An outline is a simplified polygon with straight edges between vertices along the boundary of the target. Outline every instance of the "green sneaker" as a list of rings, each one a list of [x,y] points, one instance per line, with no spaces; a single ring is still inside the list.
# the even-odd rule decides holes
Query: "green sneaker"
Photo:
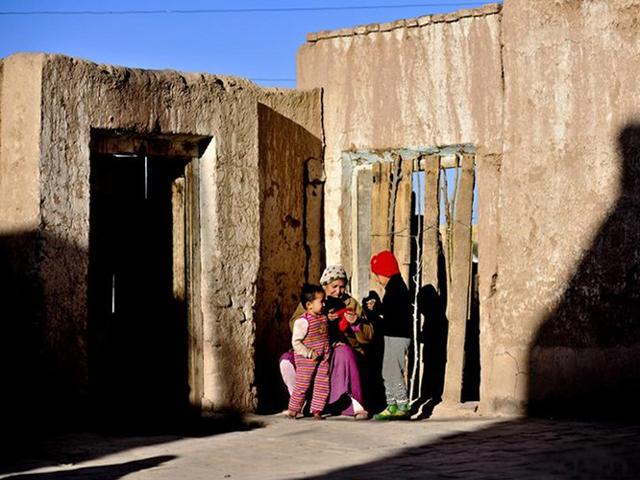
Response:
[[[410,419],[411,414],[409,405],[407,404],[403,405],[397,406],[396,411],[393,415],[393,419]]]
[[[397,405],[388,405],[386,409],[379,413],[374,415],[372,419],[379,420],[387,420],[394,419],[397,413],[398,408]]]

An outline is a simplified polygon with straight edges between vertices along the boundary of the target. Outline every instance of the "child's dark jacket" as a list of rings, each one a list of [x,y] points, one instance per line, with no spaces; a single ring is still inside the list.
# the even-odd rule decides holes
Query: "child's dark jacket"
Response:
[[[401,275],[398,274],[391,277],[385,288],[385,292],[382,301],[383,329],[385,336],[390,337],[412,338],[413,334],[413,310],[409,291]]]

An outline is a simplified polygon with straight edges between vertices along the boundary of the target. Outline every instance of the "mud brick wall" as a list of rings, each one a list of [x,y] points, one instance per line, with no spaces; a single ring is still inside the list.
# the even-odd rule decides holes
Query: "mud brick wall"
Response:
[[[350,175],[350,166],[341,161],[341,152],[347,150],[422,147],[470,143],[496,154],[501,151],[501,126],[502,88],[500,54],[500,26],[499,5],[494,5],[481,9],[461,11],[446,15],[436,15],[384,24],[375,24],[340,30],[309,34],[298,54],[298,88],[324,87],[323,114],[326,138],[325,158],[327,174],[325,205],[327,258],[328,263],[343,263],[349,267],[351,259],[350,194],[343,189]]]
[[[505,1],[503,16],[505,98],[504,139],[500,192],[500,228],[494,317],[484,328],[484,397],[491,409],[519,410],[530,401],[532,410],[551,401],[562,404],[571,412],[585,408],[589,414],[601,414],[612,402],[621,412],[632,398],[637,398],[640,371],[639,272],[640,206],[638,164],[640,157],[640,96],[638,31],[639,1],[557,1]]]
[[[326,140],[325,163],[327,178],[325,193],[325,218],[327,263],[343,263],[350,272],[352,263],[352,219],[351,188],[352,165],[344,151],[357,152],[362,150],[415,149],[452,145],[469,144],[476,148],[476,170],[478,186],[479,225],[480,291],[482,314],[486,320],[492,315],[492,279],[497,273],[498,201],[502,140],[503,80],[501,53],[501,6],[494,4],[477,9],[460,11],[445,15],[433,15],[383,24],[374,24],[339,30],[308,34],[307,42],[298,53],[298,84],[300,88],[323,87],[323,122]]]
[[[212,139],[202,157],[195,161],[199,223],[194,234],[198,246],[193,284],[188,287],[195,294],[194,315],[200,323],[203,337],[201,403],[204,410],[255,410],[258,401],[254,366],[262,360],[256,356],[256,332],[263,313],[279,311],[272,303],[280,301],[280,292],[262,294],[260,306],[256,300],[257,283],[261,282],[261,252],[275,247],[280,268],[289,272],[292,283],[303,283],[307,258],[319,258],[320,232],[311,232],[306,240],[302,208],[295,212],[300,226],[289,237],[290,242],[276,247],[269,245],[276,240],[269,223],[262,223],[261,212],[270,195],[262,191],[264,173],[260,173],[262,160],[276,168],[292,168],[297,174],[279,178],[280,188],[270,201],[283,204],[274,210],[279,223],[288,204],[302,205],[303,167],[308,158],[320,158],[319,92],[300,92],[262,89],[243,79],[166,71],[149,71],[103,65],[61,56],[20,54],[5,60],[3,87],[3,154],[0,165],[4,169],[25,159],[7,179],[23,197],[13,201],[14,208],[30,206],[30,223],[19,230],[34,239],[30,248],[20,248],[20,252],[32,252],[28,268],[37,278],[38,328],[42,338],[39,348],[39,372],[27,368],[23,373],[41,394],[51,394],[62,403],[83,404],[89,384],[87,285],[89,266],[89,188],[91,132],[96,130],[119,131],[145,136],[178,135]],[[287,157],[278,155],[287,150],[285,145],[259,147],[259,108],[266,108],[287,121],[285,133],[269,125],[275,135],[285,139],[291,129],[299,130],[306,143]],[[31,115],[24,120],[31,129],[7,131],[8,107],[20,112],[20,98]],[[11,97],[7,89],[21,90],[7,81],[8,76],[14,82],[34,81],[32,95]],[[274,357],[283,345],[261,346],[261,355]],[[3,217],[5,226],[26,216],[17,210]],[[8,263],[16,265],[18,252],[8,252]],[[310,250],[301,256],[299,246],[310,244]],[[6,144],[15,147],[10,155],[4,155]],[[8,190],[2,189],[3,200],[9,196]],[[300,163],[284,167],[281,162]],[[31,138],[24,135],[35,129]]]
[[[596,399],[604,405],[619,402],[619,411],[633,411],[626,399],[637,398],[640,340],[638,273],[640,258],[638,247],[638,170],[640,122],[637,33],[640,4],[637,0],[613,2],[506,0],[502,9],[498,6],[312,34],[298,53],[299,87],[324,87],[323,121],[326,134],[326,239],[328,263],[351,263],[350,165],[342,161],[341,152],[350,151],[468,143],[477,147],[479,274],[482,381],[480,413],[534,413],[549,407],[578,411]]]

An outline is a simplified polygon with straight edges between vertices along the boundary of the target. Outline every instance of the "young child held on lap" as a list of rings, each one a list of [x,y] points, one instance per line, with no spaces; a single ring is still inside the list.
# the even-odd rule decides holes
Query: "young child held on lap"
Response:
[[[294,323],[292,338],[292,345],[295,353],[296,371],[295,387],[291,395],[286,415],[292,418],[300,418],[304,402],[309,389],[313,383],[311,406],[311,411],[316,419],[322,419],[321,413],[325,407],[329,393],[329,364],[330,348],[327,317],[323,314],[325,294],[321,286],[306,284],[302,289],[300,298],[306,312],[296,319]]]

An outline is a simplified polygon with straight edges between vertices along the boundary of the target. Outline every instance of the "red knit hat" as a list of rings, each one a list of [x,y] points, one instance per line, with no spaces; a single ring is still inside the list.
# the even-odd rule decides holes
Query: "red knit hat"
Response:
[[[383,250],[371,258],[371,271],[376,274],[388,277],[392,277],[392,276],[400,273],[398,263],[393,253],[388,250]]]

